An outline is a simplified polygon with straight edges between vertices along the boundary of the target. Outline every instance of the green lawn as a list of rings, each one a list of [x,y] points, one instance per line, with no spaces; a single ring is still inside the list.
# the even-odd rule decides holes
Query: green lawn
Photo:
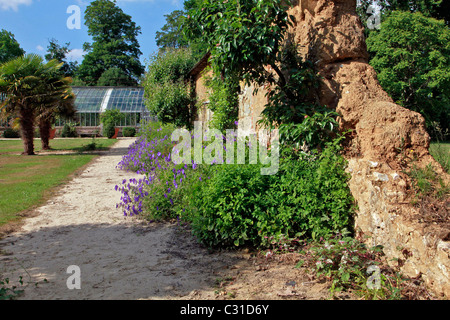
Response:
[[[446,172],[449,172],[450,168],[450,143],[431,143],[430,149],[429,149],[431,154],[435,159],[437,161],[440,163]]]
[[[68,180],[72,174],[95,158],[98,155],[80,152],[84,147],[92,142],[91,138],[85,139],[59,139],[51,140],[50,144],[53,150],[72,150],[77,152],[72,154],[58,155],[44,154],[46,155],[26,156],[16,155],[22,151],[22,140],[0,140],[0,227],[8,222],[20,219],[21,213],[43,202],[50,193],[56,188]],[[118,140],[96,139],[97,146],[100,144],[102,149],[108,148]],[[35,140],[36,151],[40,151],[40,140]]]
[[[50,140],[50,146],[52,150],[57,151],[71,150],[76,151],[80,151],[83,146],[89,144],[94,140],[91,138],[69,138],[67,139],[56,139]],[[12,139],[10,140],[0,140],[0,154],[9,153],[19,153],[23,152],[23,145],[22,140],[16,139]],[[96,138],[95,141],[100,147],[107,148],[113,144],[116,140],[100,138]],[[34,139],[34,148],[35,152],[41,151],[41,143],[40,139]]]

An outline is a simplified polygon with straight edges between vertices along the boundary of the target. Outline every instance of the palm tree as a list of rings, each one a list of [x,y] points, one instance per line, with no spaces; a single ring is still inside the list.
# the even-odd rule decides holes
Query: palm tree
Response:
[[[75,114],[76,110],[74,105],[75,97],[70,86],[71,78],[67,77],[63,78],[57,75],[55,79],[50,79],[47,84],[48,88],[48,92],[52,91],[54,93],[39,99],[38,115],[37,118],[43,151],[44,150],[50,149],[49,142],[51,125],[55,122],[56,115],[66,118],[72,118]]]
[[[28,54],[9,61],[0,66],[0,93],[4,93],[6,97],[1,106],[9,114],[13,114],[18,116],[21,130],[21,134],[24,145],[24,150],[23,154],[30,155],[34,155],[34,126],[39,107],[45,101],[63,100],[66,90],[61,90],[65,87],[61,83],[61,75],[58,81],[56,74],[63,64],[55,60],[44,63],[43,58],[35,54]]]

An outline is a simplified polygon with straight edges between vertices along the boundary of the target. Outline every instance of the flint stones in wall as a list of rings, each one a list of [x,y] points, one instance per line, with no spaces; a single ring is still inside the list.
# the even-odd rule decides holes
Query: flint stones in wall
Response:
[[[369,237],[368,244],[372,246],[382,245],[385,253],[390,259],[400,259],[390,262],[395,265],[400,262],[402,266],[401,270],[406,276],[415,277],[421,274],[429,286],[439,295],[450,297],[450,242],[443,240],[416,219],[419,213],[408,201],[406,188],[407,184],[400,174],[391,170],[387,164],[380,164],[374,169],[373,162],[360,159],[349,159],[348,170],[351,174],[349,186],[358,205],[357,214],[355,218],[355,228]]]

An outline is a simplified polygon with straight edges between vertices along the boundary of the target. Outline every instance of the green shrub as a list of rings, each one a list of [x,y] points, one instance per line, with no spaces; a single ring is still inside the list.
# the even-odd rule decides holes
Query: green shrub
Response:
[[[114,126],[119,124],[121,120],[123,120],[124,119],[126,115],[119,110],[115,109],[111,110],[107,110],[103,112],[100,116],[101,123],[105,126],[109,123],[110,123]]]
[[[61,132],[61,137],[65,138],[68,137],[76,137],[78,136],[76,130],[76,125],[77,124],[68,122],[64,124],[64,125]]]
[[[236,245],[269,246],[269,239],[301,237],[317,239],[352,227],[353,198],[347,185],[349,177],[345,170],[345,160],[339,153],[338,142],[329,143],[318,157],[306,156],[302,159],[286,158],[280,160],[280,170],[275,176],[260,175],[260,165],[216,165],[208,183],[199,183],[192,185],[188,196],[188,215],[192,221],[193,231],[200,241],[211,247]]]
[[[122,132],[122,135],[125,137],[135,137],[136,133],[136,129],[132,127],[125,127]]]
[[[19,138],[20,136],[19,131],[11,128],[7,128],[3,133],[3,137],[6,138]]]
[[[113,123],[111,122],[107,122],[103,127],[103,136],[109,138],[107,139],[111,139],[115,134],[115,127]]]

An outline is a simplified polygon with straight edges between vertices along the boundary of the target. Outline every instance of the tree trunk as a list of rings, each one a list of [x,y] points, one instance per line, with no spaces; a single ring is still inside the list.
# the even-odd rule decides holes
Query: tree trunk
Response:
[[[34,136],[34,112],[27,108],[22,108],[20,111],[20,122],[23,144],[24,142],[24,152],[21,154],[28,155],[34,155],[34,140],[33,142]]]
[[[42,117],[39,121],[39,128],[42,146],[43,151],[44,150],[48,150],[50,149],[49,142],[51,125],[50,121],[48,119],[44,119]]]

